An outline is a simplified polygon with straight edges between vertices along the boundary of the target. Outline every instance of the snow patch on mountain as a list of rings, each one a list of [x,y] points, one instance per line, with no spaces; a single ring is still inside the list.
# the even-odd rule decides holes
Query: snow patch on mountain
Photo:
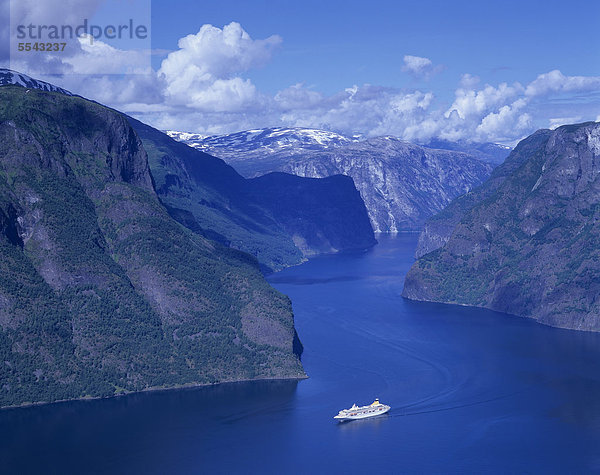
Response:
[[[317,129],[294,127],[274,127],[262,129],[254,129],[221,136],[204,136],[197,134],[173,131],[166,131],[167,134],[176,140],[182,141],[189,145],[222,158],[227,158],[231,155],[239,155],[240,151],[254,152],[259,150],[263,154],[275,154],[284,151],[293,154],[300,150],[308,150],[320,149],[324,147],[336,147],[360,141],[362,137],[358,135],[351,136]]]
[[[454,198],[469,191],[487,178],[494,166],[485,161],[490,154],[488,150],[478,150],[472,146],[473,153],[466,153],[461,150],[444,150],[417,145],[392,136],[369,138],[345,135],[317,129],[276,127],[263,129],[255,129],[222,136],[198,137],[184,139],[180,132],[168,132],[172,137],[198,149],[224,159],[245,177],[255,177],[275,171],[285,172],[305,177],[320,178],[341,174],[352,177],[366,205],[373,228],[377,232],[393,232],[418,230],[429,216],[440,210]]]
[[[62,88],[46,82],[34,79],[24,74],[20,73],[4,68],[0,68],[0,86],[15,85],[27,88],[41,90],[49,92],[56,92],[67,95],[72,96],[72,93]]]

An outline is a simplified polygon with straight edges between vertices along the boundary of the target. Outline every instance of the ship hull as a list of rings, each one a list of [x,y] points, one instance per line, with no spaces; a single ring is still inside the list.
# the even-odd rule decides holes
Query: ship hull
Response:
[[[390,410],[390,406],[382,405],[381,407],[373,408],[372,410],[358,411],[352,413],[341,415],[334,416],[334,419],[340,422],[346,422],[348,421],[365,419],[379,416],[386,413]]]

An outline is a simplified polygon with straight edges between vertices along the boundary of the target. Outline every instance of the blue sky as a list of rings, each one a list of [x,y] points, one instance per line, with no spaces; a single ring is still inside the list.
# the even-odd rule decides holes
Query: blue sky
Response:
[[[177,0],[152,2],[151,71],[144,67],[142,54],[121,44],[98,41],[59,61],[70,74],[45,78],[73,91],[122,110],[163,129],[174,129],[211,134],[278,125],[324,128],[340,132],[399,136],[407,140],[424,142],[436,137],[452,140],[493,141],[510,144],[540,128],[587,120],[600,120],[600,2],[575,0],[568,2],[530,0],[493,2],[419,0],[415,1],[231,1],[205,2]],[[72,0],[71,17],[111,19],[111,9],[120,12],[119,2],[143,4],[151,0]],[[15,0],[24,14],[41,8],[38,0]],[[63,0],[44,0],[43,18],[60,9]],[[122,76],[101,74],[113,65],[136,72]],[[36,64],[24,64],[24,72],[36,75]]]
[[[420,84],[401,72],[403,56],[407,54],[426,57],[445,67],[444,72],[431,80],[431,85],[448,97],[452,97],[455,86],[462,73],[476,74],[485,82],[519,81],[529,82],[541,73],[559,68],[566,75],[600,76],[600,1],[505,1],[500,2],[450,1],[353,1],[233,1],[201,2],[176,0],[153,3],[153,43],[156,48],[173,49],[182,33],[195,33],[201,24],[208,23],[220,27],[233,21],[239,22],[253,38],[264,38],[278,33],[283,39],[281,49],[267,66],[248,75],[262,90],[274,92],[297,82],[304,82],[329,95],[347,86],[366,83],[394,87],[416,87]]]

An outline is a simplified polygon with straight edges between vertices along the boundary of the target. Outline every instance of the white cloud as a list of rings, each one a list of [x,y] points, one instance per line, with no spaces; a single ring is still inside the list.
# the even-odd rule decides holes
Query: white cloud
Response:
[[[469,89],[461,87],[455,91],[455,101],[446,112],[446,118],[455,110],[459,117],[463,119],[467,119],[474,116],[478,116],[485,112],[489,111],[495,107],[504,105],[508,101],[516,97],[523,92],[523,87],[518,83],[514,83],[511,87],[506,83],[502,83],[496,87],[489,85],[485,85],[484,88],[479,90]]]
[[[560,126],[568,124],[572,124],[580,122],[582,118],[581,116],[574,116],[572,117],[568,117],[550,118],[549,121],[549,127],[552,131]]]
[[[427,58],[409,55],[405,55],[403,59],[405,64],[403,68],[406,71],[411,72],[416,74],[420,74],[433,67],[433,64],[431,60]]]
[[[26,25],[30,24],[39,25],[75,25],[80,24],[81,20],[87,18],[91,18],[105,0],[46,0],[42,1],[36,0],[11,0],[10,5],[11,23],[14,25]]]
[[[68,56],[63,59],[64,63],[69,66],[69,72],[77,74],[87,74],[91,75],[102,74],[146,74],[150,72],[148,69],[149,64],[147,52],[135,50],[121,50],[99,40],[95,40],[91,35],[83,35],[78,39],[80,50],[72,56]]]
[[[554,70],[547,73],[539,75],[536,79],[529,84],[526,89],[525,94],[532,97],[535,96],[547,95],[551,93],[563,93],[567,92],[595,90],[600,89],[600,77],[570,76],[565,76],[558,70]]]
[[[495,141],[510,141],[516,134],[520,134],[532,127],[532,119],[529,113],[520,113],[527,102],[521,98],[508,105],[504,105],[495,112],[491,112],[484,117],[476,128],[476,139],[486,141],[489,137],[493,137]]]
[[[241,79],[239,73],[264,65],[271,57],[274,50],[282,41],[277,34],[263,40],[253,40],[239,23],[232,22],[220,29],[210,25],[203,25],[197,34],[181,38],[178,43],[179,49],[169,54],[162,63],[159,72],[166,82],[166,94],[171,101],[202,110],[232,111],[242,109],[258,100],[256,88],[250,81]]]
[[[129,113],[159,128],[217,134],[252,128],[280,125],[313,127],[367,135],[395,135],[405,140],[426,141],[436,137],[451,140],[497,141],[508,144],[540,127],[590,119],[599,113],[592,103],[586,103],[586,110],[564,100],[565,95],[584,94],[600,89],[600,77],[566,76],[559,71],[550,71],[523,85],[519,82],[481,85],[478,76],[463,74],[457,85],[452,103],[448,107],[429,90],[403,90],[367,84],[350,86],[331,95],[326,95],[302,83],[296,83],[273,94],[262,93],[243,73],[267,63],[283,40],[277,35],[255,40],[236,22],[220,28],[205,24],[196,34],[186,36],[179,41],[177,50],[169,52],[157,72],[120,77],[70,76],[58,81],[50,76],[40,78]],[[134,52],[119,50],[96,40],[92,45],[81,45],[81,53],[66,61],[72,69],[80,71],[95,67],[98,72],[110,63],[130,66],[137,64]],[[406,56],[405,65],[411,73],[425,78],[437,69],[428,58]],[[549,101],[561,98],[561,108],[550,107]]]
[[[69,74],[81,74],[85,75],[147,73],[151,66],[150,38],[139,38],[134,41],[122,40],[116,34],[108,37],[110,30],[105,22],[107,13],[110,10],[110,21],[115,31],[115,25],[124,24],[130,21],[137,25],[144,26],[150,22],[150,3],[146,0],[129,0],[115,10],[112,4],[117,0],[45,0],[41,2],[37,0],[10,0],[10,24],[4,23],[4,28],[0,33],[0,39],[12,28],[11,39],[22,38],[23,32],[17,33],[16,28],[20,25],[25,27],[27,41],[58,41],[65,44],[64,50],[39,54],[25,54],[16,52],[16,42],[12,46],[12,56],[7,66],[39,77],[44,74],[62,75]]]
[[[402,68],[403,71],[407,72],[412,75],[419,78],[423,78],[427,79],[441,70],[441,66],[434,66],[432,62],[429,58],[410,55],[405,55],[403,59],[404,65]]]
[[[278,106],[283,110],[310,109],[314,108],[323,101],[323,96],[321,93],[305,88],[303,83],[298,83],[276,93],[274,99]]]
[[[193,94],[205,94],[205,97],[195,97],[204,107],[182,105],[168,96],[150,108],[140,104],[124,105],[124,109],[160,128],[186,130],[209,134],[218,134],[253,128],[278,125],[322,128],[341,132],[360,133],[370,136],[383,135],[394,135],[406,140],[425,141],[437,137],[449,140],[465,140],[488,141],[514,144],[516,140],[547,124],[535,120],[530,97],[525,94],[526,87],[518,83],[480,86],[480,88],[467,89],[463,80],[456,90],[454,103],[449,108],[440,108],[432,91],[403,91],[371,85],[354,85],[330,96],[326,96],[299,83],[282,90],[273,96],[261,95],[249,81],[238,77],[227,80],[216,80],[203,89],[197,89]],[[579,116],[564,116],[564,122],[574,122]],[[165,83],[156,90],[166,91]],[[153,94],[154,99],[161,94]]]
[[[472,75],[468,73],[464,73],[461,77],[459,84],[462,88],[468,89],[476,87],[479,83],[481,79],[477,76]]]

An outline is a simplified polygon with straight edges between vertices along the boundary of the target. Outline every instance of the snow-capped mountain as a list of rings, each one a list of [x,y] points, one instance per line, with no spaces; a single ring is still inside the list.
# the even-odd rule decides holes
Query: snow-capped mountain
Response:
[[[172,131],[166,131],[167,134],[176,140],[181,141],[196,148],[220,157],[234,160],[242,152],[247,153],[269,155],[284,152],[289,155],[294,155],[304,150],[319,150],[325,147],[335,147],[345,145],[359,141],[361,137],[357,135],[349,136],[333,132],[315,129],[295,127],[291,128],[279,127],[256,129],[226,135],[204,136],[200,134]]]
[[[0,68],[0,86],[9,85],[15,85],[33,89],[37,89],[52,92],[56,92],[68,95],[73,95],[72,93],[64,89],[49,83],[39,80],[34,79],[24,74],[13,71],[9,69]]]
[[[426,219],[440,210],[454,198],[469,191],[484,181],[492,171],[493,165],[486,162],[488,155],[430,148],[403,141],[395,137],[381,137],[366,139],[359,136],[348,136],[321,130],[297,128],[268,128],[235,133],[229,135],[187,139],[181,134],[169,132],[172,137],[225,160],[244,176],[251,177],[259,176],[274,171],[282,171],[301,176],[318,178],[340,174],[351,176],[366,205],[375,232],[391,232],[420,229]]]

